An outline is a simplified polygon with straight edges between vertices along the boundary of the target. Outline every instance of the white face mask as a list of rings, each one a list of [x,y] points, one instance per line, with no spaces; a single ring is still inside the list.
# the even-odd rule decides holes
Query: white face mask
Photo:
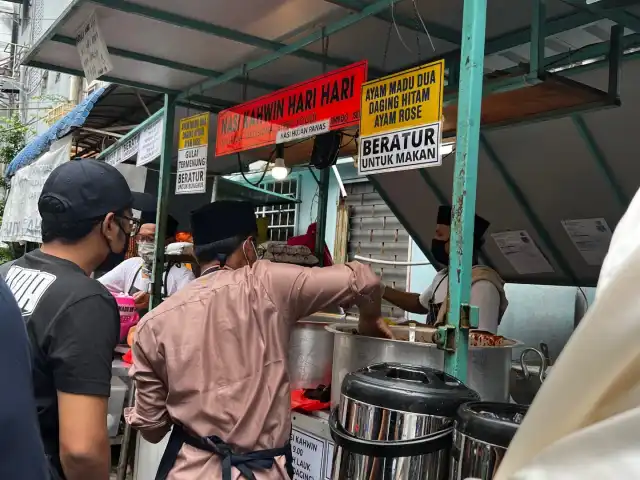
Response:
[[[155,244],[151,242],[138,242],[137,245],[138,254],[142,259],[146,268],[146,269],[150,270],[152,265],[155,254]]]

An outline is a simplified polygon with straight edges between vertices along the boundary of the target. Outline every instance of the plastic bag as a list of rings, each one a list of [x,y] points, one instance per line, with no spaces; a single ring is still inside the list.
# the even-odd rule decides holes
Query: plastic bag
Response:
[[[135,306],[135,301],[132,296],[125,294],[114,294],[118,307],[120,315],[120,341],[124,341],[127,337],[127,335],[131,327],[137,324],[140,318]]]
[[[637,289],[640,284],[640,195],[637,193],[627,212],[618,225],[602,268],[595,301],[573,334],[537,395],[509,448],[494,480],[580,479],[585,480],[628,480],[640,478],[640,353],[637,342],[640,337],[640,296]]]

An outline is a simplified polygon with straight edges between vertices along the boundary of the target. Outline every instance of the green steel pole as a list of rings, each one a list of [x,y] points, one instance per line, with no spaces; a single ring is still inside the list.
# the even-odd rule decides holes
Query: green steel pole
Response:
[[[457,148],[454,168],[450,251],[449,290],[450,297],[448,318],[447,341],[448,348],[445,349],[445,371],[466,383],[467,377],[468,346],[469,336],[469,319],[474,316],[474,310],[468,308],[470,297],[473,241],[478,162],[480,123],[483,81],[483,69],[487,0],[464,0],[463,24],[457,129]]]
[[[155,256],[153,265],[152,276],[152,290],[151,294],[150,307],[154,308],[160,304],[162,300],[162,290],[164,267],[167,214],[168,204],[168,199],[170,192],[170,184],[173,149],[173,138],[174,128],[176,95],[171,95],[165,94],[164,98],[163,119],[163,144],[161,156],[156,219]]]
[[[530,75],[540,76],[544,71],[545,47],[545,32],[546,10],[546,0],[533,0],[533,5],[531,31],[530,48]]]

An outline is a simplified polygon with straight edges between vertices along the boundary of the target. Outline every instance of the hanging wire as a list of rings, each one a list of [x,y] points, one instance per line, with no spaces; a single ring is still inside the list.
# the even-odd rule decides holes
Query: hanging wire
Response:
[[[329,38],[326,34],[326,30],[325,27],[322,27],[322,44],[323,64],[322,62],[323,73],[324,75],[327,71],[327,61],[329,46]]]
[[[257,188],[263,181],[269,168],[269,165],[273,159],[276,150],[274,149],[269,156],[261,176],[259,180],[255,183],[248,179],[243,170],[242,160],[239,152],[235,155],[237,155],[238,164],[240,172],[245,182]],[[246,63],[243,67],[243,74],[244,80],[242,86],[241,95],[241,99],[242,103],[246,102],[247,98],[249,76],[246,70]]]
[[[391,36],[393,25],[390,23],[388,26],[387,35],[385,43],[384,52],[383,50],[382,69],[383,71],[386,70],[386,62],[387,60],[390,43]]]
[[[412,51],[405,42],[401,34],[395,18],[395,2],[392,0],[390,0],[390,4],[392,20],[392,23],[396,31],[398,37],[400,41],[407,51],[413,53]]]
[[[428,38],[432,48],[435,53],[436,49],[432,40],[431,36],[419,10],[417,4],[416,0],[412,0],[412,1],[416,15],[424,30]]]
[[[276,150],[274,149],[269,156],[261,176],[259,180],[255,183],[251,182],[247,177],[244,172],[240,153],[236,153],[240,172],[244,180],[251,185],[255,187],[259,187],[259,186],[263,181],[269,168],[269,165],[273,159]]]
[[[396,31],[398,37],[400,41],[407,51],[414,53],[408,46],[400,32],[399,27],[396,21],[395,14],[395,2],[392,0],[390,0],[390,7],[392,19],[392,23]],[[417,5],[416,0],[412,0],[413,7],[418,20],[427,36],[432,48],[435,53],[436,49],[431,36],[425,23],[420,13]]]

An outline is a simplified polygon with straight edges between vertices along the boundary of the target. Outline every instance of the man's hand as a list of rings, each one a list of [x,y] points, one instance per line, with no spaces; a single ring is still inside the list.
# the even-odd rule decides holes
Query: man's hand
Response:
[[[149,306],[150,296],[148,293],[141,291],[134,293],[133,297],[135,302],[135,308],[139,310],[146,310]]]
[[[360,319],[358,328],[360,335],[390,339],[394,339],[394,337],[391,329],[382,317],[378,317],[374,319],[360,316]]]
[[[359,324],[358,329],[360,334],[368,336],[393,339],[392,331],[384,320],[381,315],[381,300],[382,290],[379,285],[371,294],[369,299],[361,301],[358,305],[359,311]]]

